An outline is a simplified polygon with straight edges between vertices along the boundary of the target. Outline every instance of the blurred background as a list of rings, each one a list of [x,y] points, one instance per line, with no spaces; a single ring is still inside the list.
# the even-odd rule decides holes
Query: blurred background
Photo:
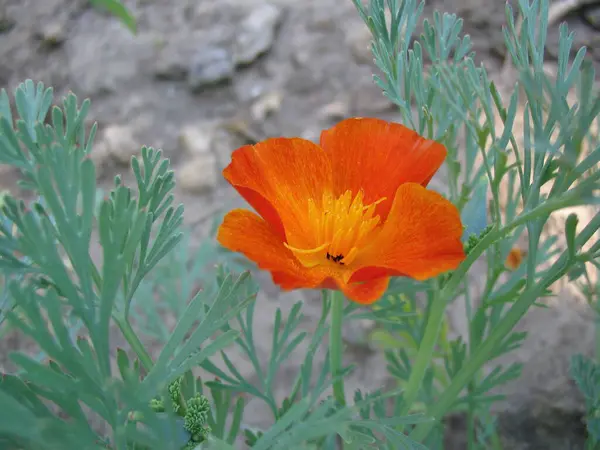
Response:
[[[241,203],[220,175],[234,148],[272,136],[300,136],[316,141],[320,131],[349,116],[373,116],[393,120],[399,118],[394,106],[371,81],[375,69],[369,47],[370,35],[350,0],[138,0],[125,2],[137,19],[138,31],[134,36],[120,21],[91,7],[87,0],[0,0],[0,87],[12,92],[27,77],[53,87],[57,101],[68,91],[92,100],[90,124],[96,120],[100,126],[93,153],[104,188],[108,188],[118,172],[130,181],[129,159],[145,145],[161,148],[174,166],[177,182],[177,200],[185,204],[185,216],[195,244],[208,235],[215,213]],[[525,363],[524,376],[506,389],[507,400],[496,407],[507,449],[582,448],[584,404],[568,375],[569,357],[575,353],[592,353],[594,346],[594,317],[577,291],[565,286],[548,309],[533,311],[521,327],[532,332],[525,346],[510,357]],[[504,0],[429,0],[423,17],[430,17],[434,8],[463,17],[465,31],[471,36],[478,59],[493,77],[509,88],[514,81],[503,69],[506,55],[501,28],[505,21]],[[359,362],[347,389],[378,389],[388,383],[384,358],[369,338],[372,323],[349,324],[345,332],[350,349],[347,362]],[[574,47],[589,46],[588,59],[600,61],[600,6],[576,7],[574,1],[550,3],[562,6],[549,33],[549,71],[557,53],[558,22],[565,19],[576,33]],[[305,300],[305,326],[309,330],[321,310],[317,292],[279,293],[264,273],[257,276],[263,285],[256,331],[267,355],[275,307],[288,308],[299,299]],[[267,427],[271,418],[261,404],[248,405],[248,424]],[[0,164],[0,187],[21,196],[15,184],[19,174]],[[6,352],[24,345],[16,336],[5,337],[0,345],[0,370],[5,362]],[[452,307],[449,312],[454,334],[464,332],[464,312]],[[279,383],[283,394],[299,368],[292,357]],[[464,448],[460,438],[461,420],[455,420],[456,437],[450,436],[448,448]],[[243,374],[252,372],[249,363],[238,358],[237,364]]]

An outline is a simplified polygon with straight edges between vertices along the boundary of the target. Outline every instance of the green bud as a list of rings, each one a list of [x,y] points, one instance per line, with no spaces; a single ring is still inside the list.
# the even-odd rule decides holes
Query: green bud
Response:
[[[196,442],[201,442],[206,439],[206,438],[211,429],[207,426],[208,416],[210,409],[210,404],[207,398],[201,394],[197,394],[187,401],[187,410],[184,419],[184,427],[192,436],[192,440]]]
[[[164,403],[161,399],[152,399],[150,402],[150,406],[153,411],[158,412],[165,412]]]
[[[492,229],[493,227],[492,225],[488,225],[479,235],[475,235],[475,234],[470,235],[465,245],[465,253],[468,255],[479,243]]]
[[[181,409],[182,404],[181,387],[183,377],[179,377],[168,385],[168,389],[169,395],[173,403],[173,408],[175,413],[179,413]]]

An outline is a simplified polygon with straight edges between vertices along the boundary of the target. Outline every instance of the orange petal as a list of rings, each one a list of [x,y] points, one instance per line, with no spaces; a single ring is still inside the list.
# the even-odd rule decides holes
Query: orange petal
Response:
[[[350,282],[373,276],[401,274],[420,280],[436,276],[446,271],[455,269],[465,257],[463,245],[460,239],[463,232],[463,228],[458,209],[440,194],[427,189],[416,183],[408,183],[400,186],[396,193],[392,207],[386,221],[377,237],[358,254],[354,263],[361,268],[350,278]]]
[[[318,267],[309,269],[301,265],[283,243],[267,222],[251,211],[237,209],[228,213],[218,231],[217,239],[221,245],[233,251],[242,253],[249,259],[256,263],[260,268],[271,272],[274,283],[278,285],[284,290],[289,290],[303,288],[316,288],[320,287],[341,289],[348,299],[363,304],[371,304],[382,296],[388,285],[389,277],[380,277],[361,282],[345,283],[341,278],[336,276],[325,267]]]
[[[354,282],[348,283],[338,282],[339,289],[343,292],[347,299],[354,301],[361,304],[371,304],[378,300],[385,292],[389,283],[389,277],[380,277],[361,282]]]
[[[282,240],[298,242],[307,242],[310,246],[314,240],[307,219],[309,198],[321,200],[324,191],[331,188],[332,184],[330,163],[326,154],[320,147],[310,141],[298,138],[271,138],[252,146],[244,146],[233,152],[231,164],[223,171],[225,177],[264,219],[270,224]]]
[[[284,245],[282,240],[267,222],[257,215],[250,211],[241,209],[236,209],[227,214],[217,233],[217,239],[221,245],[235,252],[240,252],[257,264],[259,268],[272,272],[273,280],[284,289],[307,288],[313,288],[319,286],[323,281],[325,276],[317,270],[308,269],[301,265],[290,251]]]
[[[313,288],[317,287],[326,289],[341,290],[347,299],[364,305],[371,304],[378,300],[385,292],[389,283],[389,276],[381,277],[349,283],[338,277],[332,277],[327,272],[323,271],[319,277],[315,277],[315,280],[322,276],[326,277],[317,285],[309,287]],[[306,287],[306,282],[291,274],[282,272],[273,272],[273,281],[284,290],[288,290]]]
[[[505,265],[509,270],[513,271],[517,269],[521,265],[523,258],[523,252],[517,247],[513,247],[510,251],[505,261]]]
[[[377,213],[384,219],[391,208],[392,200],[396,191],[401,184],[411,182],[426,186],[446,158],[446,149],[442,144],[424,138],[403,125],[374,118],[353,118],[344,120],[321,134],[321,146],[330,154],[335,192],[338,196],[349,189],[355,193],[362,189],[365,193],[365,205],[387,196],[387,200],[378,206]]]

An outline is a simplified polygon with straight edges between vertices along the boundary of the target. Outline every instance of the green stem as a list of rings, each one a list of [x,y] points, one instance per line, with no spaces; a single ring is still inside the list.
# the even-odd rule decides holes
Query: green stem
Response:
[[[503,340],[507,337],[514,327],[537,299],[543,295],[548,286],[566,273],[570,268],[568,251],[565,251],[546,273],[544,277],[530,290],[525,292],[519,297],[501,320],[490,333],[488,337],[477,349],[454,377],[451,383],[446,389],[435,404],[427,412],[428,416],[432,417],[437,420],[419,424],[409,436],[416,441],[421,441],[427,437],[431,429],[440,418],[446,413],[465,386],[471,381],[475,373],[488,361],[489,357]],[[596,215],[589,223],[577,238],[576,243],[578,247],[582,246],[590,239],[600,226],[600,215]],[[532,212],[542,208],[543,204]]]
[[[476,420],[476,404],[472,397],[475,386],[473,379],[468,386],[468,393],[469,397],[467,419],[467,450],[475,450],[476,430],[475,422]],[[473,330],[473,319],[469,281],[467,276],[465,279],[465,301],[467,313],[467,318],[469,325],[468,329],[469,343],[469,353],[470,355],[477,344],[475,341]],[[487,296],[483,296],[484,301],[487,300]]]
[[[408,413],[417,396],[427,369],[430,364],[443,320],[445,316],[445,308],[448,300],[452,298],[470,267],[481,255],[488,248],[494,243],[508,235],[516,228],[532,220],[556,210],[573,205],[578,199],[579,192],[575,190],[566,194],[561,199],[549,200],[517,218],[511,223],[498,230],[489,232],[468,255],[461,265],[456,269],[442,290],[437,290],[433,301],[423,337],[404,393],[403,404],[400,415],[404,415]],[[461,385],[462,389],[469,380]]]
[[[600,363],[600,318],[597,317],[595,323],[595,347],[596,361]]]
[[[542,281],[536,284],[536,288],[519,298],[499,323],[494,328],[487,339],[482,343],[467,362],[457,374],[438,400],[426,414],[438,420],[450,408],[462,390],[472,379],[474,375],[488,360],[490,355],[507,336],[537,298],[543,295],[547,285]],[[427,424],[418,425],[410,435],[411,439],[420,441],[427,437],[434,421]],[[559,267],[549,273],[554,277],[560,273],[561,266],[565,266],[566,257],[560,259],[552,268]]]
[[[475,406],[474,402],[471,397],[473,392],[474,387],[474,383],[471,381],[468,386],[468,391],[469,397],[467,419],[467,450],[475,450],[475,423],[476,419],[475,412]]]
[[[344,302],[344,295],[339,291],[333,291],[331,295],[330,336],[329,342],[330,364],[331,373],[333,378],[339,377],[342,367],[342,357],[343,353],[342,336],[342,329]],[[333,382],[333,391],[334,397],[338,404],[342,406],[346,405],[345,397],[344,382],[341,377]]]
[[[435,345],[438,339],[439,332],[443,321],[446,303],[446,300],[440,296],[440,290],[435,288],[434,297],[431,303],[430,309],[424,334],[419,346],[419,350],[414,363],[411,368],[411,373],[403,394],[403,405],[399,415],[402,416],[407,414],[417,397],[426,371],[431,361],[434,351]]]
[[[126,318],[118,316],[114,313],[113,318],[119,327],[123,335],[137,356],[145,370],[149,372],[152,367],[153,367],[154,363],[151,357],[146,350],[144,346]]]

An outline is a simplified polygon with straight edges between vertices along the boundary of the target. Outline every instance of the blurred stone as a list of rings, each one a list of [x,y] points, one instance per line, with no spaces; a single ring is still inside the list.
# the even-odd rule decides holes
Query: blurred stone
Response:
[[[231,53],[223,48],[219,47],[209,47],[203,49],[196,53],[192,59],[188,72],[188,84],[191,90],[195,92],[202,90],[206,86],[229,80],[231,79],[234,73],[234,66]]]
[[[179,52],[170,47],[166,47],[160,51],[154,62],[154,74],[157,79],[162,80],[181,81],[185,80],[189,72],[189,65],[188,61],[181,52]]]
[[[2,12],[0,10],[0,34],[4,33],[8,33],[9,31],[13,29],[16,24],[15,20],[7,16]]]
[[[105,141],[98,141],[93,144],[92,150],[89,155],[89,156],[94,163],[96,170],[96,178],[99,180],[103,178],[106,173],[106,171],[110,157],[111,156],[109,152]]]
[[[124,166],[129,166],[132,157],[138,154],[141,150],[141,146],[134,136],[133,130],[129,127],[120,125],[112,125],[105,128],[103,139],[107,151],[111,158],[118,164]]]
[[[336,30],[337,23],[335,19],[329,16],[315,16],[307,25],[307,29],[311,31],[326,32],[332,32]]]
[[[193,125],[184,126],[178,137],[178,142],[181,149],[189,156],[193,158],[200,155],[204,155],[210,152],[215,129],[214,125],[206,123],[197,126]]]
[[[370,340],[370,334],[374,331],[376,324],[374,320],[366,319],[355,319],[346,321],[342,330],[342,339],[348,344],[356,348],[368,350],[376,350],[376,345]]]
[[[152,35],[148,33],[133,35],[123,24],[116,20],[97,15],[95,11],[90,10],[83,13],[78,22],[70,30],[69,37],[64,46],[68,63],[70,86],[79,96],[90,96],[115,92],[134,79],[139,84],[142,71],[142,62],[153,60],[155,52]]]
[[[307,140],[317,143],[319,142],[322,130],[320,126],[313,126],[306,129],[301,133],[300,137]]]
[[[261,97],[253,104],[251,108],[251,112],[252,118],[256,121],[262,121],[270,115],[275,112],[279,110],[283,99],[282,93],[275,91],[267,94]]]
[[[4,175],[10,172],[13,168],[12,166],[5,164],[0,164],[0,176]]]
[[[238,134],[233,132],[225,127],[219,127],[215,132],[214,138],[212,144],[212,152],[216,157],[219,170],[223,170],[231,161],[231,153],[236,149],[245,144],[247,142]]]
[[[320,84],[320,81],[315,73],[313,68],[307,67],[302,67],[292,73],[286,84],[286,88],[291,92],[295,94],[306,94],[317,89]]]
[[[218,183],[218,176],[215,156],[210,154],[196,156],[193,160],[187,161],[175,171],[178,185],[184,190],[194,194],[199,194],[206,193],[215,188]]]
[[[351,110],[354,115],[369,115],[392,110],[396,107],[390,99],[384,95],[380,87],[379,87],[373,81],[359,85],[356,90],[351,95]]]
[[[368,28],[361,22],[358,26],[349,28],[348,34],[346,36],[346,42],[350,49],[354,61],[358,64],[373,65],[373,60],[374,58],[371,52],[371,46],[372,36]]]
[[[325,105],[318,111],[318,116],[328,121],[336,121],[341,120],[349,116],[349,107],[348,103],[344,101],[338,100]]]
[[[42,45],[47,48],[54,48],[58,47],[63,44],[66,39],[66,35],[65,24],[59,21],[55,21],[44,24],[39,32],[38,37],[41,41]]]
[[[267,92],[272,81],[271,79],[266,79],[253,71],[246,71],[236,74],[234,88],[237,100],[242,103],[254,101]]]
[[[242,22],[239,30],[235,36],[233,59],[236,65],[248,65],[271,48],[274,41],[278,25],[282,15],[281,10],[275,6],[268,3],[265,3],[253,9],[250,13]]]
[[[587,21],[589,21],[596,29],[600,28],[600,7],[596,6],[597,7],[591,7],[583,11],[583,15]]]

